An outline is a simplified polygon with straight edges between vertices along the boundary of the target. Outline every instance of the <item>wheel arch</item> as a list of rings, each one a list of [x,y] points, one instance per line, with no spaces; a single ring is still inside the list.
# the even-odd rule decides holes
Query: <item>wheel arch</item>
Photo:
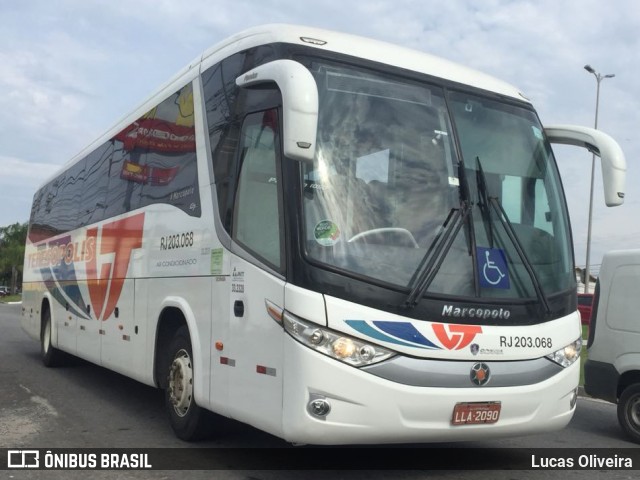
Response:
[[[618,383],[617,393],[617,397],[620,398],[624,390],[631,385],[636,384],[640,384],[640,370],[632,370],[623,373],[620,377]]]

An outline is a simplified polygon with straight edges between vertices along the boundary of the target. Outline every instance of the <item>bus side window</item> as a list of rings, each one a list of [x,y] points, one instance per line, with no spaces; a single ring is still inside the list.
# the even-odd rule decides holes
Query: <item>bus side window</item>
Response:
[[[241,136],[241,162],[235,205],[233,228],[233,239],[281,271],[282,254],[280,202],[278,192],[278,176],[277,164],[278,141],[277,133],[278,127],[277,112],[275,109],[248,115],[245,120]]]

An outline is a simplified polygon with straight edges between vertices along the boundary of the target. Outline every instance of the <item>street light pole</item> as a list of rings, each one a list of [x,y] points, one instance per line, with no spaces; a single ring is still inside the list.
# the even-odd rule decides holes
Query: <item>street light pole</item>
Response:
[[[590,187],[588,221],[587,242],[586,251],[586,263],[584,279],[584,293],[589,293],[590,273],[590,255],[591,239],[592,221],[593,199],[594,184],[595,164],[595,153],[592,156],[592,163],[590,185]],[[590,65],[585,65],[584,69],[595,76],[597,82],[596,101],[595,118],[594,129],[598,128],[599,97],[600,95],[600,84],[603,79],[612,78],[616,75],[610,74],[602,75],[594,70]]]

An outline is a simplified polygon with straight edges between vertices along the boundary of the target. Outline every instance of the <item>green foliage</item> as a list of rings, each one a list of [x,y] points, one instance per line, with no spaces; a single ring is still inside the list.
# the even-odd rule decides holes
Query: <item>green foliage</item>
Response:
[[[25,245],[28,227],[27,223],[22,224],[16,223],[5,227],[0,227],[0,285],[5,285],[14,288],[20,286],[22,281],[22,274],[24,259]],[[12,282],[15,281],[15,286]]]

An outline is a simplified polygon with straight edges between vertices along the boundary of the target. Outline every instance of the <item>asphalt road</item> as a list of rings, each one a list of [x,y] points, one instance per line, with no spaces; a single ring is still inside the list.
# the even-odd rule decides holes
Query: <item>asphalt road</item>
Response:
[[[19,326],[20,305],[0,305],[0,448],[181,448],[193,446],[175,438],[165,417],[162,392],[84,361],[75,361],[65,368],[47,369],[41,364],[39,344],[26,336]],[[101,472],[29,471],[0,471],[0,478],[85,478],[89,472],[91,478],[240,478],[248,479],[293,478],[442,478],[463,479],[492,478],[501,479],[552,478],[564,479],[579,475],[581,480],[585,478],[637,478],[639,470],[597,471],[504,471],[481,472],[467,471],[437,471],[405,470],[390,472],[354,471],[247,471],[243,470],[175,472],[162,471],[148,472],[119,471]],[[592,448],[639,448],[625,439],[617,423],[615,406],[581,396],[575,417],[567,428],[557,433],[512,438],[503,440],[450,445],[422,445],[424,455],[440,451],[433,448],[449,448],[454,452],[461,447],[500,449],[489,453],[497,466],[510,448],[552,448],[556,449],[577,448],[586,451]],[[229,421],[222,423],[220,434],[216,438],[196,444],[200,448],[284,448],[294,456],[301,451],[283,441],[245,425]],[[315,449],[318,465],[324,468],[331,465],[332,450]],[[391,451],[371,448],[371,455]]]

